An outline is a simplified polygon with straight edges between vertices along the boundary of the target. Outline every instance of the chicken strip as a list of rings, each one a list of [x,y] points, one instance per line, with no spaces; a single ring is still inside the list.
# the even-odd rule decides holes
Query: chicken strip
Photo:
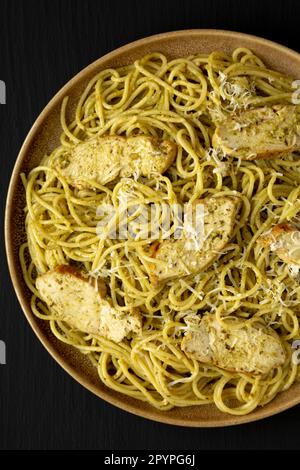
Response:
[[[260,375],[269,373],[273,368],[281,366],[285,362],[286,354],[283,346],[278,335],[272,328],[260,323],[251,323],[246,320],[239,320],[239,328],[237,328],[237,323],[233,318],[231,321],[231,329],[224,328],[217,320],[214,314],[205,314],[199,323],[195,322],[190,325],[190,330],[182,340],[181,347],[188,357],[195,359],[203,363],[214,365],[226,370],[254,375]]]
[[[78,144],[73,147],[70,154],[63,159],[58,170],[71,185],[80,189],[85,189],[90,187],[92,182],[104,185],[118,177],[143,176],[150,176],[156,173],[163,174],[171,165],[174,161],[176,156],[177,146],[174,142],[144,135],[138,135],[138,136],[125,138],[120,136],[95,137],[87,141]]]
[[[258,243],[266,247],[269,247],[271,251],[275,252],[278,257],[293,268],[299,272],[300,266],[300,230],[294,224],[290,223],[286,223],[282,224],[278,224],[274,226],[268,231],[261,235],[258,239]]]
[[[275,105],[271,107],[265,107],[250,109],[230,116],[217,126],[212,140],[213,146],[217,149],[221,149],[224,154],[235,157],[238,157],[244,160],[269,159],[281,157],[291,152],[300,150],[300,139],[299,134],[300,128],[295,106],[291,105]]]
[[[105,298],[106,292],[104,281],[86,277],[78,270],[66,265],[62,265],[38,277],[36,281],[36,286],[42,298],[58,319],[64,321],[74,328],[87,333],[102,336],[118,343],[124,339],[129,333],[138,333],[142,327],[141,316],[138,310],[133,307],[129,313],[121,312],[111,305],[110,301]]]
[[[240,200],[238,197],[230,196],[213,196],[202,200],[195,201],[194,206],[195,210],[198,204],[204,205],[203,232],[198,234],[190,230],[184,230],[181,237],[177,240],[166,240],[153,245],[153,252],[152,257],[159,262],[152,265],[150,278],[152,283],[156,285],[160,282],[180,277],[198,273],[203,270],[222,254],[222,250],[227,244],[231,238],[239,206]]]

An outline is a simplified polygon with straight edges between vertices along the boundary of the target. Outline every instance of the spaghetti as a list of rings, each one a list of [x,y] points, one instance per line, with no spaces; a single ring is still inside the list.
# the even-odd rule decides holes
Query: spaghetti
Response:
[[[230,159],[211,148],[211,140],[216,124],[230,113],[250,107],[290,102],[293,91],[292,79],[268,68],[248,49],[240,48],[233,51],[232,56],[219,52],[169,60],[161,53],[152,53],[128,66],[100,71],[90,82],[78,101],[73,122],[66,122],[67,97],[63,101],[61,112],[61,144],[22,180],[26,189],[26,222],[27,242],[20,247],[20,258],[25,280],[32,293],[31,305],[34,315],[49,322],[53,334],[60,340],[77,348],[91,359],[105,385],[124,394],[149,403],[162,410],[193,405],[213,403],[222,411],[237,415],[243,415],[272,400],[280,391],[288,389],[299,376],[299,367],[291,361],[293,340],[299,338],[300,292],[298,279],[290,274],[288,267],[275,256],[255,243],[258,237],[272,225],[296,218],[300,211],[300,160],[292,154],[280,159],[249,161]],[[124,208],[160,203],[183,204],[213,194],[224,195],[238,194],[242,201],[241,215],[232,238],[220,258],[203,272],[177,279],[155,287],[149,281],[151,259],[148,240],[131,237],[120,239],[97,236],[97,225],[101,219],[98,208],[108,203],[115,208],[115,217],[121,219]],[[252,377],[243,373],[230,372],[188,358],[180,347],[183,336],[190,327],[188,319],[207,312],[213,312],[221,323],[229,315],[241,320],[261,318],[278,332],[287,352],[286,362],[266,376]],[[112,304],[124,312],[138,306],[143,316],[142,334],[130,337],[117,344],[107,339],[75,330],[57,318],[41,299],[35,285],[36,275],[45,273],[57,265],[74,263],[92,276],[104,278],[111,294]],[[91,189],[75,189],[56,170],[57,163],[65,157],[73,145],[97,135],[117,135],[132,136],[140,133],[174,140],[178,147],[176,161],[163,176],[118,179],[104,186],[91,182]],[[157,209],[157,223],[162,224],[165,216],[164,211]]]

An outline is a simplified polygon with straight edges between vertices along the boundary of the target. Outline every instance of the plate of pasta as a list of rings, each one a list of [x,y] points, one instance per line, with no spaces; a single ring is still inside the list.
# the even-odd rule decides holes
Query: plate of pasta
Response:
[[[183,426],[222,426],[248,422],[266,417],[300,403],[300,80],[300,55],[271,41],[244,34],[217,30],[190,30],[161,34],[140,40],[113,51],[84,69],[62,88],[41,113],[25,140],[13,171],[6,205],[6,247],[11,276],[18,298],[30,324],[42,343],[63,368],[89,390],[110,403],[135,414],[158,421]]]

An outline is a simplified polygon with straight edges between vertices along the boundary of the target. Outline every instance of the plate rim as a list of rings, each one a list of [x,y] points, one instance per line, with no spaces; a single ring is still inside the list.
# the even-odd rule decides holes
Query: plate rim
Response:
[[[157,416],[156,409],[150,410],[142,410],[129,403],[125,403],[110,394],[110,389],[102,391],[92,384],[79,372],[67,363],[66,359],[55,349],[51,341],[45,337],[39,326],[34,323],[32,310],[27,306],[25,294],[16,274],[15,257],[12,241],[10,237],[11,229],[11,216],[14,190],[20,173],[20,169],[24,159],[40,126],[57,104],[66,94],[67,90],[104,61],[110,59],[135,47],[159,40],[177,38],[189,34],[190,36],[209,35],[217,37],[227,37],[246,39],[256,44],[260,43],[282,52],[291,59],[300,59],[300,54],[292,49],[277,42],[254,35],[240,32],[220,29],[183,29],[151,35],[130,42],[111,51],[100,57],[79,71],[58,90],[38,115],[29,130],[18,153],[10,178],[5,205],[4,228],[6,256],[10,275],[14,290],[22,310],[33,331],[46,350],[52,357],[68,374],[85,388],[101,399],[118,408],[140,417],[165,424],[174,425],[183,427],[204,428],[224,427],[253,422],[275,415],[300,403],[300,395],[290,399],[274,408],[265,407],[259,408],[259,416],[253,413],[240,416],[228,415],[224,413],[224,419],[213,420],[205,419],[197,421],[190,421],[172,417],[167,414]]]

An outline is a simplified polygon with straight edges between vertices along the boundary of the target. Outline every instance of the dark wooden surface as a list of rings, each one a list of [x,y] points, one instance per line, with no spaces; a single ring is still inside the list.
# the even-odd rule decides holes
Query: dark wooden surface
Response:
[[[240,31],[260,35],[299,50],[299,1],[209,0],[204,1],[164,0],[134,1],[127,0],[69,1],[0,1],[0,78],[7,84],[7,104],[0,106],[1,209],[3,213],[9,177],[19,148],[33,121],[55,92],[78,71],[103,54],[130,41],[159,32],[191,28],[216,28]],[[149,422],[112,407],[83,389],[58,366],[39,343],[26,321],[17,302],[7,271],[3,243],[1,238],[1,287],[0,338],[7,343],[7,364],[0,367],[0,449],[149,449],[153,450],[254,449],[299,449],[300,406],[279,415],[260,422],[233,428],[215,429],[185,429]]]

